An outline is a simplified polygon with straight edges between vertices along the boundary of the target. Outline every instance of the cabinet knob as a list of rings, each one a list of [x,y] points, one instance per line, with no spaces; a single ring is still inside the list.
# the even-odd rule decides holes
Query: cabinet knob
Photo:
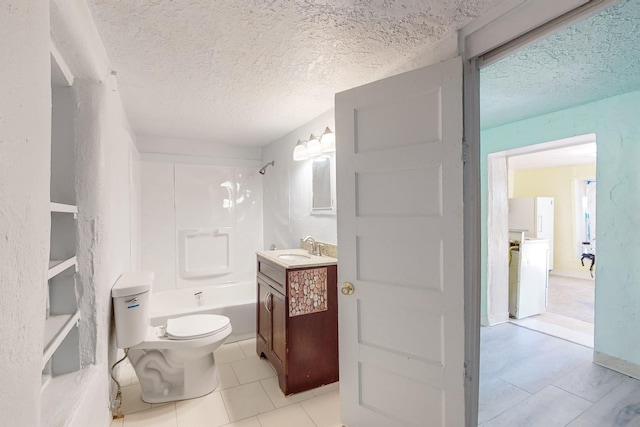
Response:
[[[354,293],[355,289],[353,284],[349,282],[343,282],[341,290],[342,294],[346,295],[350,295]]]

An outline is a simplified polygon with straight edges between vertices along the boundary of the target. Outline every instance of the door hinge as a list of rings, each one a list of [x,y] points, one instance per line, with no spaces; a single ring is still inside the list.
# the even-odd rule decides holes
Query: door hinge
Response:
[[[465,361],[463,366],[464,374],[464,379],[469,381],[471,380],[471,376],[470,376],[468,368],[468,365]]]
[[[463,137],[462,146],[462,160],[463,164],[466,164],[468,161],[468,156],[469,148],[467,143],[465,139]]]

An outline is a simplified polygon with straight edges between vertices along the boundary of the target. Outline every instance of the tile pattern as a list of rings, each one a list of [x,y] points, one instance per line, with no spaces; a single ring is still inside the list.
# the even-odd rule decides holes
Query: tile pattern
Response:
[[[592,363],[592,349],[509,323],[481,329],[479,425],[485,427],[541,426],[598,427],[605,426],[620,427],[640,426],[640,381],[596,365]],[[255,352],[255,339],[225,345],[216,351],[221,385],[213,393],[197,399],[157,405],[151,405],[141,401],[139,384],[132,378],[133,370],[121,368],[118,379],[128,386],[123,387],[123,410],[125,418],[112,421],[112,427],[181,427],[185,426],[230,427],[340,427],[338,383],[286,397],[279,390],[275,372],[264,370]],[[247,372],[237,373],[246,368]]]
[[[594,323],[595,283],[594,280],[575,278],[551,274],[549,277],[549,290],[547,311],[553,313],[562,315],[590,323]]]
[[[483,427],[540,426],[548,427],[557,426],[640,426],[640,381],[591,363],[593,352],[590,348],[509,323],[481,329],[479,425]]]
[[[310,314],[327,310],[327,283],[328,269],[324,267],[322,268],[317,268],[289,271],[289,288],[288,292],[289,298],[289,317]]]
[[[521,319],[510,319],[512,323],[585,346],[593,348],[594,344],[594,281],[590,280],[551,274],[549,278],[548,305],[546,312],[535,316]]]
[[[220,384],[214,392],[200,398],[163,404],[147,404],[140,399],[141,390],[134,371],[126,359],[118,374],[119,381],[124,385],[122,389],[124,418],[113,420],[111,427],[202,427],[340,427],[338,383],[285,397],[279,388],[276,373],[268,362],[256,356],[256,339],[249,339],[244,341],[226,344],[220,347],[215,354]]]

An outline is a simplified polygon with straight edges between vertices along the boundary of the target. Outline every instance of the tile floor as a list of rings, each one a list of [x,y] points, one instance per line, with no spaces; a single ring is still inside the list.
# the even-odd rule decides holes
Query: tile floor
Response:
[[[640,426],[640,381],[591,363],[593,349],[509,323],[505,323],[481,330],[479,426],[484,427],[508,427],[519,426],[562,427]]]
[[[594,281],[551,274],[549,280],[548,307],[546,313],[522,319],[511,319],[511,322],[530,329],[538,331],[593,348],[594,324]]]
[[[484,427],[507,427],[520,426],[561,427],[640,426],[640,381],[593,364],[591,348],[510,323],[481,329],[479,426]],[[340,427],[338,383],[285,398],[279,390],[275,372],[267,361],[259,359],[255,353],[255,339],[235,343],[225,344],[215,352],[221,385],[212,393],[199,399],[163,404],[147,404],[140,399],[140,388],[132,368],[126,361],[119,374],[122,385],[124,418],[112,421],[112,427],[194,427],[198,426],[257,427]]]
[[[549,294],[547,311],[553,313],[563,315],[586,322],[594,324],[594,316],[595,284],[594,280],[576,278],[551,274],[549,276]]]
[[[267,361],[259,359],[255,352],[255,338],[241,342],[225,344],[218,349],[215,354],[220,382],[218,387],[213,393],[197,399],[163,404],[147,404],[140,399],[140,386],[131,365],[126,360],[119,373],[122,389],[124,418],[112,421],[111,427],[195,427],[200,426],[215,427],[220,426],[235,427],[340,427],[338,383],[286,397],[280,392],[275,371]]]

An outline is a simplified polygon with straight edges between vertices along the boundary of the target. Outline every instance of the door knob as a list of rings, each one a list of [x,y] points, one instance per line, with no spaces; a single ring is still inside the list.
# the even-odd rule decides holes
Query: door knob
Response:
[[[354,293],[355,289],[352,283],[348,282],[344,282],[341,290],[342,294],[346,295],[350,295]]]

